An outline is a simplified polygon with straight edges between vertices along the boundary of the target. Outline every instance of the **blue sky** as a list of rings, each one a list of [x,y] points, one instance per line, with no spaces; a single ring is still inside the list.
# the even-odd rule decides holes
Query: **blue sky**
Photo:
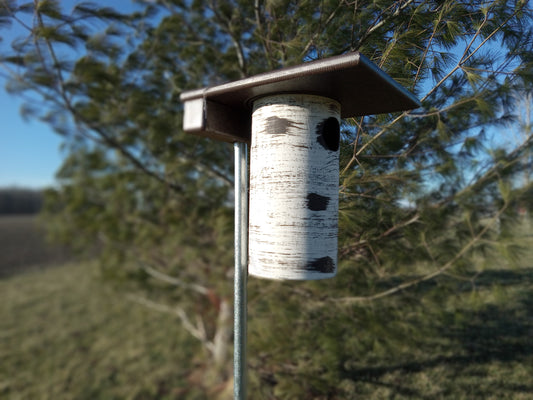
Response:
[[[5,82],[0,80],[2,88],[0,94],[0,187],[11,186],[38,188],[52,185],[54,181],[54,174],[61,164],[63,156],[60,150],[61,138],[56,134],[45,124],[36,120],[24,121],[20,114],[21,101],[17,98],[10,95],[4,90]]]
[[[0,75],[0,187],[11,186],[39,188],[55,184],[54,175],[60,166],[65,155],[60,149],[61,143],[61,137],[53,132],[48,125],[37,120],[24,121],[20,114],[21,100],[7,93],[4,88],[5,82]],[[15,37],[25,33],[15,26],[12,30],[0,30],[0,35],[3,39],[0,43],[0,50],[5,49]],[[111,5],[124,12],[129,12],[136,8],[132,0],[124,0]],[[67,13],[79,0],[63,0],[61,3]],[[95,1],[109,7],[110,3],[103,0]]]
[[[13,186],[35,188],[40,188],[53,185],[55,173],[61,165],[64,155],[60,150],[61,138],[48,125],[37,120],[24,121],[20,113],[22,101],[18,98],[7,93],[5,89],[5,81],[0,75],[0,187]],[[11,29],[0,29],[0,50],[6,49],[14,38],[27,34],[14,23]],[[94,2],[114,7],[123,12],[130,12],[136,8],[132,0],[124,0],[112,4],[108,1],[99,0]],[[61,4],[67,13],[82,0],[63,0]]]
[[[39,188],[52,185],[54,181],[54,174],[61,164],[62,156],[60,150],[61,139],[45,124],[36,120],[24,121],[19,110],[22,104],[21,99],[7,93],[5,89],[6,81],[0,75],[0,187],[13,186]],[[0,50],[6,49],[15,37],[20,36],[25,33],[14,24],[11,29],[1,29],[0,34]]]
[[[5,89],[6,80],[0,75],[0,187],[13,186],[33,188],[40,188],[53,185],[55,173],[61,165],[63,157],[60,150],[61,138],[51,130],[49,126],[35,119],[27,121],[23,120],[20,111],[22,100],[15,96],[8,94]],[[0,31],[0,50],[3,51],[9,48],[10,44],[15,38],[27,35],[27,33],[16,24],[12,24],[11,28],[7,29],[3,27]],[[74,1],[69,0],[64,2],[65,6],[72,8]]]

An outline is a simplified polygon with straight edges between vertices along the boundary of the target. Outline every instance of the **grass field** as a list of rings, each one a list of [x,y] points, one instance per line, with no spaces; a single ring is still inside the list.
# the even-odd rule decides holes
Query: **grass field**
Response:
[[[207,391],[197,386],[197,375],[203,370],[201,349],[173,316],[155,312],[129,300],[126,294],[101,281],[95,264],[77,262],[42,269],[30,268],[27,272],[11,273],[0,279],[0,399],[209,399]],[[382,348],[375,336],[377,328],[347,332],[361,343],[369,343],[369,351],[356,357],[344,365],[339,384],[350,399],[533,399],[533,262],[530,251],[513,269],[496,263],[476,279],[474,291],[471,283],[466,282],[464,288],[435,303],[428,295],[421,296],[419,306],[413,306],[406,316],[407,331],[427,329],[432,333],[414,341],[400,338],[393,349]],[[256,375],[258,362],[254,332],[270,328],[264,322],[269,316],[252,316],[250,327],[250,399],[305,399],[309,397],[287,397],[281,384],[267,396],[259,386],[264,384]],[[377,314],[396,305],[398,297],[375,302],[368,310]],[[382,330],[392,329],[400,321],[384,321]]]
[[[45,238],[45,231],[35,215],[0,215],[0,278],[30,269],[37,269],[60,264],[72,258],[72,254],[66,248],[48,243]]]
[[[126,295],[115,291],[99,279],[96,266],[88,262],[67,262],[71,257],[66,249],[49,246],[43,238],[43,231],[34,216],[0,217],[0,399],[152,399],[179,398],[190,392],[191,384],[187,380],[197,364],[194,353],[198,351],[196,343],[182,331],[175,318],[154,312],[127,299]]]
[[[94,266],[90,264],[67,265],[30,272],[0,281],[0,399],[153,399],[178,398],[190,385],[186,380],[188,373],[193,367],[195,345],[181,330],[176,320],[164,314],[155,313],[114,293],[96,279]]]

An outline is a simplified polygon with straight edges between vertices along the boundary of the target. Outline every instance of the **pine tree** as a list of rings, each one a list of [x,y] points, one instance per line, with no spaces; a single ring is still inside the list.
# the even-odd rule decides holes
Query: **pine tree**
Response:
[[[232,251],[232,155],[230,146],[183,134],[179,94],[186,90],[229,81],[285,66],[359,50],[423,101],[420,110],[354,119],[343,121],[340,175],[339,277],[329,282],[294,285],[251,281],[251,383],[256,391],[281,398],[346,398],[351,388],[337,384],[349,379],[350,360],[344,358],[348,348],[380,350],[378,344],[356,342],[347,325],[382,333],[388,320],[395,335],[409,337],[409,320],[400,307],[413,305],[430,283],[439,282],[441,291],[452,290],[459,281],[438,281],[443,275],[475,278],[481,271],[480,256],[488,257],[496,251],[512,254],[510,235],[518,204],[530,206],[531,187],[517,187],[516,177],[528,169],[532,140],[530,131],[511,148],[504,141],[516,116],[514,95],[531,90],[533,42],[532,9],[524,0],[460,1],[449,0],[345,1],[240,0],[138,1],[137,11],[127,14],[99,5],[80,4],[68,11],[57,1],[47,0],[24,4],[5,0],[0,1],[0,25],[17,24],[27,31],[0,58],[12,93],[31,95],[24,112],[49,122],[63,138],[69,154],[57,175],[61,187],[47,193],[47,214],[53,218],[57,236],[85,249],[98,242],[104,274],[138,283],[135,299],[146,305],[175,312],[186,329],[200,341],[213,368],[206,376],[207,386],[229,379],[229,366]],[[398,308],[385,309],[382,316],[375,316],[367,304],[400,293]],[[356,312],[363,323],[353,323]]]

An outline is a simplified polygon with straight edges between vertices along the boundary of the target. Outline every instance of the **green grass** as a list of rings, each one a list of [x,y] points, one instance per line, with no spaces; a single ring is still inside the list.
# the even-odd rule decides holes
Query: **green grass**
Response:
[[[196,344],[185,334],[176,320],[169,315],[156,313],[132,302],[112,291],[95,278],[95,267],[89,264],[64,266],[29,272],[0,281],[0,399],[152,399],[179,398],[191,386],[187,379],[193,367]]]
[[[18,273],[30,269],[37,269],[60,264],[72,258],[72,254],[66,248],[48,243],[45,239],[45,233],[44,226],[40,224],[37,216],[33,215],[0,215],[0,278]]]
[[[354,394],[366,393],[366,398],[385,399],[533,399],[533,302],[533,268],[520,268],[510,271],[488,270],[478,278],[475,288],[465,285],[464,290],[436,299],[429,294],[420,298],[420,305],[411,305],[411,314],[407,321],[382,321],[383,325],[406,335],[390,348],[377,348],[374,359],[364,356],[349,369],[346,382]],[[391,307],[392,300],[384,308]],[[408,326],[400,326],[407,322]]]
[[[263,393],[253,399],[406,399],[495,400],[504,399],[533,400],[533,267],[517,267],[511,270],[487,270],[478,277],[475,287],[468,283],[456,290],[443,291],[447,279],[440,279],[437,284],[426,284],[411,292],[376,301],[371,304],[347,307],[343,312],[328,313],[326,308],[320,313],[322,321],[311,329],[281,330],[291,322],[279,321],[267,325],[268,316],[261,325],[256,319],[249,326],[249,345],[252,349],[250,362],[254,369],[253,392]],[[312,318],[313,312],[307,312],[300,299],[301,307],[299,325]],[[332,382],[338,382],[337,389],[332,396],[325,395]],[[287,304],[295,313],[287,319],[296,321],[298,304]],[[270,365],[266,366],[265,359],[255,358],[263,352]],[[279,352],[264,350],[269,346]],[[308,393],[321,393],[315,397]]]
[[[289,282],[268,292],[257,288],[252,279],[249,336],[252,394],[261,393],[253,399],[406,399],[438,399],[493,400],[502,399],[533,400],[533,237],[530,230],[522,235],[522,246],[527,250],[513,261],[494,254],[478,261],[483,267],[479,274],[444,275],[391,296],[370,302],[353,303],[345,306],[334,305],[335,286],[359,278],[341,267],[338,276],[331,280],[306,284]],[[260,307],[285,311],[273,318],[260,311]],[[297,286],[300,290],[288,299],[281,294]],[[305,293],[323,295],[319,303]],[[386,281],[384,288],[391,287]]]
[[[531,249],[513,266],[502,259],[493,259],[475,279],[462,281],[444,276],[402,293],[367,304],[357,304],[329,311],[327,301],[321,309],[305,303],[306,298],[292,289],[310,286],[325,289],[335,281],[300,284],[292,282],[273,285],[271,292],[262,291],[266,282],[250,280],[249,329],[249,399],[510,399],[525,400],[533,398],[533,237],[524,234],[525,247]],[[0,278],[0,399],[211,399],[208,388],[201,388],[202,375],[207,369],[201,347],[183,328],[178,319],[169,314],[159,313],[129,300],[126,292],[102,281],[95,264],[85,262],[29,271]],[[333,383],[335,395],[325,395]],[[337,279],[346,279],[342,270]]]

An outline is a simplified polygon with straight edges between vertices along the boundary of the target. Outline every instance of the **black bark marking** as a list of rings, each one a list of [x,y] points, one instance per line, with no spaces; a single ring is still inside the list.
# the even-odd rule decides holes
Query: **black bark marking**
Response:
[[[307,198],[307,208],[312,211],[322,211],[326,210],[329,203],[330,198],[325,196],[320,195],[315,193],[308,193]]]
[[[298,127],[299,124],[295,122],[285,118],[275,117],[277,116],[272,116],[265,119],[266,127],[266,132],[272,134],[284,134],[288,133],[289,128],[294,127]]]
[[[320,258],[318,258],[308,263],[305,269],[308,271],[312,271],[324,273],[331,273],[335,271],[335,265],[332,258],[328,256]]]
[[[340,126],[338,121],[335,117],[331,117],[324,120],[317,125],[316,130],[317,138],[317,142],[327,150],[332,151],[336,151],[339,149],[340,141]]]

